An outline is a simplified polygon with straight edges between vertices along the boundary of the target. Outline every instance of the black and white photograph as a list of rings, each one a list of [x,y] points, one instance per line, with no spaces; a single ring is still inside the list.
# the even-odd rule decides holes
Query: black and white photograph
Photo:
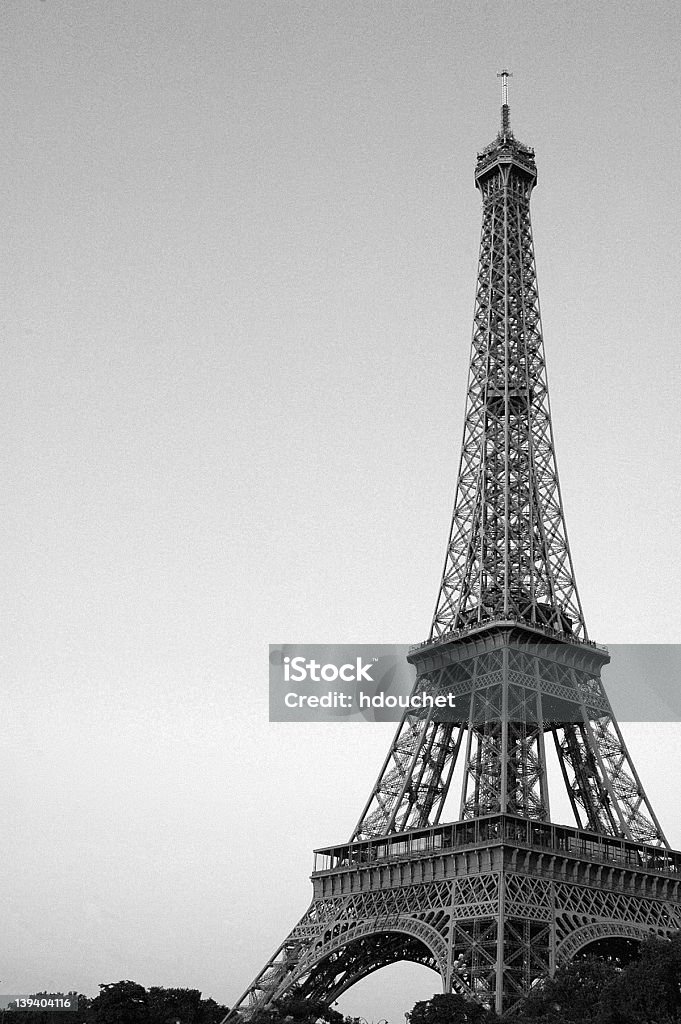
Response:
[[[681,12],[673,2],[562,0],[1,0],[4,268],[0,300],[2,558],[0,800],[2,822],[0,1012],[18,1024],[484,1024],[503,1018],[522,1024],[666,1024],[681,1020],[681,455],[681,132]]]

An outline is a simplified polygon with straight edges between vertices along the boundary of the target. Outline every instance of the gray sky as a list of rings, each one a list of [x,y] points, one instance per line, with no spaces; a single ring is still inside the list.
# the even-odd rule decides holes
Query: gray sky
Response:
[[[559,468],[578,583],[591,634],[602,642],[679,642],[679,296],[680,18],[672,2],[302,2],[298,0],[5,0],[0,9],[4,80],[2,358],[2,743],[0,797],[3,819],[3,989],[76,988],[94,995],[98,984],[128,977],[147,985],[188,985],[231,1004],[308,905],[311,849],[348,836],[383,760],[393,725],[267,723],[267,643],[413,642],[426,636],[444,555],[460,443],[481,208],[473,183],[475,155],[498,130],[500,67],[510,67],[511,120],[518,138],[536,148],[539,176],[533,220]],[[681,804],[669,758],[681,738],[674,723],[625,730],[640,773],[671,841],[681,847]],[[436,977],[401,965],[356,987],[344,1008],[399,1024],[402,1011],[434,991]]]

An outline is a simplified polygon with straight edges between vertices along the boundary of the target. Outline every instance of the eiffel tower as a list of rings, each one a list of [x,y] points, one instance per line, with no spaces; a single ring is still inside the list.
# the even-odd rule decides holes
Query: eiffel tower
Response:
[[[415,693],[455,694],[455,710],[406,711],[367,803],[348,843],[315,851],[312,904],[227,1017],[248,1017],[287,995],[330,1004],[360,979],[390,963],[405,960],[427,965],[440,975],[443,992],[459,992],[507,1014],[537,978],[586,949],[607,954],[655,933],[664,937],[681,928],[681,854],[670,850],[631,759],[600,679],[608,651],[590,640],[576,586],[556,468],[530,218],[530,196],[538,178],[533,150],[516,139],[510,127],[507,71],[503,71],[501,131],[477,157],[475,183],[482,196],[483,217],[464,432],[453,516],[441,583],[428,639],[410,650],[408,659],[416,669]],[[568,800],[575,821],[568,826],[551,822],[548,754],[567,808]],[[444,824],[446,799],[458,806],[458,820]]]

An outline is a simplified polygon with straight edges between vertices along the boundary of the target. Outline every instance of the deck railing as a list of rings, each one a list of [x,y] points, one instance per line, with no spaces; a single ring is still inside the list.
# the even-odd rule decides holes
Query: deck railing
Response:
[[[507,815],[494,815],[485,817],[380,837],[315,851],[314,874],[362,868],[372,865],[393,863],[430,854],[437,855],[452,851],[509,844],[564,856],[583,857],[590,861],[681,876],[681,853],[660,847],[637,843],[618,837],[602,835],[570,827]]]

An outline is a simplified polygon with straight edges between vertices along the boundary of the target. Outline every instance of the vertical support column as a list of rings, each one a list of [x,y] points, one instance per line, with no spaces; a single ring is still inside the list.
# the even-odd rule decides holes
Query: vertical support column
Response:
[[[497,1014],[501,1015],[503,1008],[504,970],[504,940],[505,900],[505,876],[503,866],[498,877],[498,905],[497,928],[496,986],[495,997],[495,1009]]]
[[[473,667],[473,674],[471,682],[471,693],[467,729],[467,738],[462,781],[459,819],[462,820],[466,817],[466,809],[468,786],[470,771],[470,759],[471,759],[474,723],[475,700],[477,684],[477,669],[478,665],[476,660]]]
[[[538,738],[538,749],[540,761],[540,798],[543,814],[543,820],[551,820],[545,743],[541,678],[538,658],[535,661],[536,697],[536,703]]]
[[[501,706],[501,746],[500,755],[501,759],[500,776],[499,809],[501,813],[507,813],[508,805],[508,736],[509,732],[508,711],[509,671],[509,649],[506,643],[503,648],[502,683]]]
[[[500,167],[500,173],[502,181],[503,211],[503,252],[504,312],[503,320],[504,326],[504,459],[503,467],[504,537],[504,614],[508,616],[510,609],[510,592],[511,576],[510,553],[510,414],[509,391],[510,365],[509,310],[509,239],[508,210],[509,201],[508,188],[510,171],[508,167]]]
[[[456,883],[451,884],[452,901],[450,905],[450,915],[448,933],[447,965],[443,988],[444,994],[451,994],[453,991],[452,983],[453,963],[455,920],[455,914],[454,895],[456,891]]]
[[[550,883],[551,905],[552,911],[550,939],[549,946],[549,967],[550,977],[554,976],[557,964],[556,956],[557,942],[557,926],[556,915],[557,911],[556,898],[556,884],[554,880]]]

